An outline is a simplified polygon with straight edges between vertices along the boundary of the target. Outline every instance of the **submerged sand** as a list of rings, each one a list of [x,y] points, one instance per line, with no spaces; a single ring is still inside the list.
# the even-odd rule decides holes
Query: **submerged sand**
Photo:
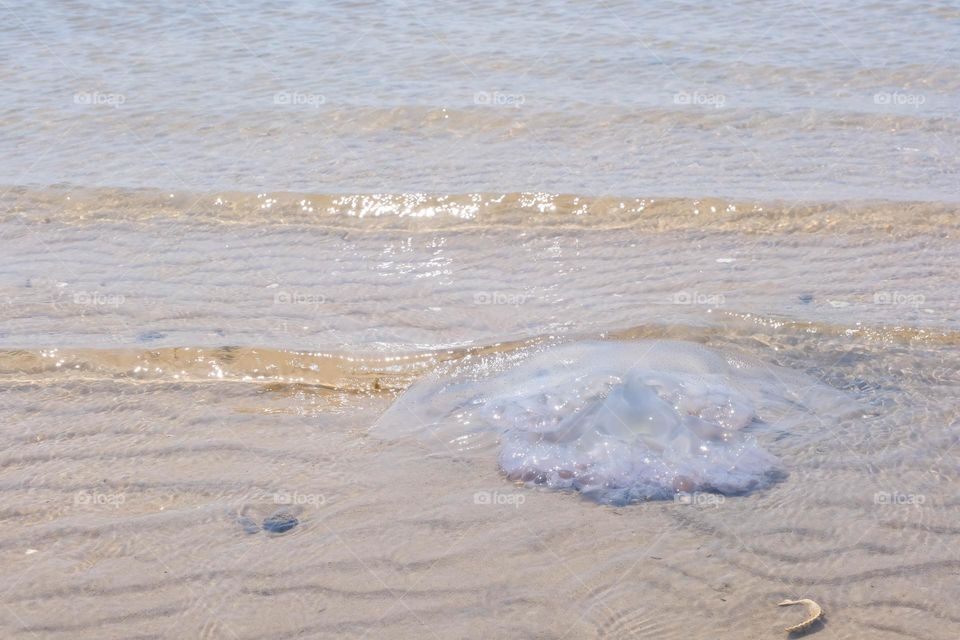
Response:
[[[956,245],[935,219],[898,228],[894,205],[862,209],[863,229],[796,228],[805,211],[716,228],[643,226],[640,210],[629,228],[598,223],[559,228],[523,213],[508,226],[467,220],[468,229],[393,218],[365,229],[353,219],[237,224],[218,218],[142,217],[107,211],[88,217],[37,201],[0,223],[9,243],[0,274],[4,315],[0,324],[0,571],[0,636],[14,638],[443,638],[536,637],[775,638],[804,617],[799,608],[775,606],[784,599],[814,598],[827,611],[818,638],[953,638],[960,584],[960,502],[956,499],[960,339],[957,334]],[[768,488],[742,495],[604,507],[570,493],[512,484],[498,470],[495,453],[451,454],[411,439],[385,442],[367,430],[409,384],[444,362],[483,354],[516,353],[547,339],[688,340],[795,371],[845,394],[863,410],[853,415],[805,418],[785,433],[760,437],[760,445],[782,460],[788,475]],[[297,525],[283,534],[253,529],[279,508],[296,511]]]

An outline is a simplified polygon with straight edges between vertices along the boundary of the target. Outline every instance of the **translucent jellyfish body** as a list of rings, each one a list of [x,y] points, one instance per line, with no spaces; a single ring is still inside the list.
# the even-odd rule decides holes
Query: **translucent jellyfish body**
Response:
[[[733,358],[692,343],[669,341],[629,342],[596,341],[565,344],[545,349],[527,358],[478,358],[438,372],[412,385],[374,425],[373,432],[389,439],[415,435],[439,448],[461,451],[497,445],[499,466],[508,479],[559,489],[575,489],[600,502],[619,503],[669,497],[679,492],[744,493],[765,486],[784,474],[780,461],[760,446],[753,431],[762,425],[765,411],[775,418],[803,406],[793,386],[810,388],[786,372],[779,374],[770,367]]]

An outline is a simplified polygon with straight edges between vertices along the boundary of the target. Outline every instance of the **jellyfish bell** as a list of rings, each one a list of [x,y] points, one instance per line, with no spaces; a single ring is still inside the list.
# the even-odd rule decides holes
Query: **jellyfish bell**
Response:
[[[794,387],[811,389],[808,379],[758,363],[750,363],[692,343],[673,341],[620,342],[595,341],[562,344],[492,362],[474,361],[440,370],[413,384],[375,424],[372,433],[387,439],[418,438],[460,451],[499,448],[497,463],[508,479],[560,490],[576,490],[599,502],[616,503],[671,497],[677,492],[706,491],[737,495],[765,487],[785,475],[782,462],[762,448],[753,432],[766,412],[773,416],[804,408]]]

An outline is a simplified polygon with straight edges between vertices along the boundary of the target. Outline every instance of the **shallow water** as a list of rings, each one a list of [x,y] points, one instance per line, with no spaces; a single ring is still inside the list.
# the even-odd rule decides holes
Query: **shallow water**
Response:
[[[0,37],[5,63],[0,72],[6,95],[0,109],[0,144],[11,151],[0,161],[0,184],[147,186],[180,190],[305,191],[327,193],[516,191],[533,188],[566,193],[810,199],[869,198],[957,201],[960,70],[957,63],[958,8],[951,2],[759,2],[544,2],[532,7],[502,0],[482,3],[404,2],[169,2],[127,10],[116,2],[72,0],[65,2],[8,3]]]
[[[193,211],[181,204],[158,205],[158,194],[103,193],[97,207],[21,190],[0,226],[7,240],[1,274],[0,377],[4,431],[0,559],[9,580],[0,621],[10,637],[250,637],[417,636],[430,629],[439,637],[509,635],[708,638],[773,636],[801,615],[774,607],[782,598],[815,597],[830,615],[821,637],[949,637],[957,585],[957,419],[960,344],[954,279],[958,255],[949,209],[928,209],[929,217],[908,217],[909,208],[880,204],[790,210],[767,204],[692,213],[693,200],[615,215],[511,206],[504,212],[440,214],[434,209],[314,212],[292,220],[212,206],[218,196],[205,196]],[[416,437],[384,439],[369,429],[419,379],[484,362],[521,363],[551,343],[601,339],[628,344],[676,339],[757,362],[767,383],[832,390],[857,404],[853,413],[828,405],[773,416],[776,429],[751,428],[751,437],[783,466],[779,478],[740,495],[681,490],[676,498],[616,508],[505,479],[496,446],[453,453]],[[297,525],[282,534],[262,529],[277,508],[297,508]]]
[[[142,7],[75,1],[0,5],[0,81],[0,367],[0,636],[14,638],[639,637],[720,639],[778,637],[803,614],[776,602],[811,596],[828,612],[816,638],[953,638],[958,618],[960,319],[957,189],[957,8],[947,3],[575,3],[458,5],[390,3],[176,3]],[[738,427],[736,441],[771,465],[735,487],[658,475],[651,491],[590,501],[527,444],[543,417],[537,379],[567,407],[595,406],[670,427],[669,411],[630,381],[633,349],[662,344],[667,356],[644,366],[642,382],[719,427]],[[578,421],[554,440],[577,436],[581,445],[635,435],[675,466],[683,432],[645,430],[627,423]],[[683,356],[704,348],[737,367],[709,366],[710,392],[698,393]],[[463,420],[493,421],[511,415],[510,426],[475,433]],[[498,406],[463,405],[465,397],[500,399]],[[424,438],[423,418],[448,438]],[[710,465],[699,469],[707,480],[725,476]]]

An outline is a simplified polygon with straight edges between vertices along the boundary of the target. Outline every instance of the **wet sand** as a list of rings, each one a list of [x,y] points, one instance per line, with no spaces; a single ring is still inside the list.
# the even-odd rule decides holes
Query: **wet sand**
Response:
[[[6,576],[0,618],[5,638],[53,638],[594,637],[721,638],[780,637],[804,612],[775,605],[785,598],[814,597],[828,615],[816,637],[949,638],[956,619],[959,504],[952,489],[957,473],[958,344],[952,271],[957,249],[933,224],[902,233],[810,231],[802,233],[666,230],[579,229],[575,233],[528,224],[523,240],[510,246],[511,230],[402,229],[356,230],[304,226],[159,223],[155,221],[58,219],[43,224],[9,218],[4,231],[17,238],[3,266],[6,300],[0,368],[4,422],[0,562]],[[835,421],[805,420],[790,433],[761,441],[787,467],[787,478],[762,491],[693,502],[655,501],[615,508],[597,505],[577,495],[515,485],[499,474],[494,453],[444,454],[415,440],[384,442],[367,431],[407,385],[442,363],[480,353],[515,353],[549,338],[684,339],[798,371],[847,394],[864,412]],[[299,524],[283,534],[245,531],[279,509],[294,510]],[[251,252],[271,267],[249,278]],[[435,282],[423,290],[415,274],[434,274]],[[90,241],[113,237],[94,252]],[[522,282],[505,276],[523,268]]]
[[[135,6],[95,0],[0,4],[0,463],[0,637],[13,639],[612,638],[703,639],[781,638],[805,613],[780,601],[813,597],[827,613],[810,638],[953,640],[960,617],[960,292],[957,7],[937,0],[907,2],[541,3],[169,2]],[[485,358],[519,361],[544,345],[572,340],[688,340],[827,385],[859,410],[758,416],[779,426],[752,434],[785,468],[779,482],[741,495],[696,494],[614,507],[504,478],[494,448],[461,451],[409,438],[383,441],[369,429],[421,376]]]

